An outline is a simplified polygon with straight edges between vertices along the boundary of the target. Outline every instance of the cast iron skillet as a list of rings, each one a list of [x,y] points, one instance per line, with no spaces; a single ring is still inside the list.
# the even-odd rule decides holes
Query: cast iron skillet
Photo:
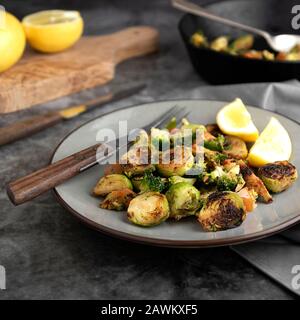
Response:
[[[198,73],[207,81],[213,84],[221,84],[247,82],[258,82],[281,81],[291,79],[300,79],[300,62],[270,61],[243,58],[213,51],[208,49],[194,47],[190,42],[190,36],[196,31],[201,29],[210,40],[221,35],[229,35],[233,37],[246,33],[236,29],[222,25],[222,24],[188,14],[185,14],[179,23],[179,30],[187,49],[192,63]],[[275,34],[286,33],[299,34],[299,30],[293,30],[291,26],[291,21],[293,16],[291,12],[293,5],[297,4],[297,0],[231,0],[211,4],[206,6],[206,8],[219,15],[266,30]],[[259,49],[269,49],[267,44],[262,38],[256,38],[254,46]]]

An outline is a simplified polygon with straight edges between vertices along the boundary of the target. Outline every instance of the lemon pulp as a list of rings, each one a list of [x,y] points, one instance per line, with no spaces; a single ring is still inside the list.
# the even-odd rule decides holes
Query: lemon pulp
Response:
[[[243,103],[241,99],[238,98],[226,105],[218,112],[216,120],[218,125],[223,133],[239,137],[248,142],[254,142],[258,137],[259,133],[253,122],[250,114]]]
[[[275,118],[273,116],[255,143],[249,151],[248,160],[251,165],[258,167],[270,163],[277,161],[289,160],[292,150],[292,146],[290,138],[288,133],[281,123]]]

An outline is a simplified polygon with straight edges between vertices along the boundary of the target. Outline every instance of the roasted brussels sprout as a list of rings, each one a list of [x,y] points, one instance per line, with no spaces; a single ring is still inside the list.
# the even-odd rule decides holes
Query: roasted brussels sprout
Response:
[[[191,43],[196,47],[200,47],[204,46],[204,47],[208,46],[208,42],[206,37],[204,35],[202,31],[198,31],[194,33],[191,38]]]
[[[243,201],[239,195],[233,192],[228,191],[226,192],[215,192],[209,195],[206,202],[201,210],[198,214],[198,220],[202,226],[205,231],[213,231],[213,232],[227,229],[239,226],[242,223],[246,216],[246,212],[244,206]]]
[[[121,211],[125,210],[128,208],[130,201],[137,195],[130,189],[121,189],[123,190],[113,191],[107,195],[100,205],[101,208],[105,209]]]
[[[117,174],[122,174],[123,172],[122,168],[120,164],[109,164],[105,166],[104,171],[104,175]]]
[[[245,182],[241,174],[240,173],[240,169],[239,165],[234,165],[231,169],[227,171],[223,170],[223,168],[219,166],[218,166],[211,172],[206,174],[203,178],[203,182],[207,184],[215,184],[217,188],[217,190],[222,191],[238,191],[244,186]]]
[[[146,192],[139,195],[132,200],[129,205],[127,215],[129,220],[133,223],[141,226],[148,227],[154,226],[159,224],[166,220],[169,216],[169,205],[166,196],[158,192],[154,192],[150,191],[151,192]]]
[[[151,142],[152,146],[158,150],[166,150],[170,148],[170,135],[168,130],[161,130],[156,128],[152,128],[151,131]]]
[[[190,145],[192,145],[193,141],[197,138],[199,139],[197,135],[201,135],[206,129],[203,125],[190,123],[187,119],[183,118],[181,122],[181,126],[179,130],[179,128],[172,129],[170,132],[170,136],[171,144],[174,146],[182,145],[184,143],[185,146]]]
[[[251,50],[247,51],[241,54],[242,57],[250,59],[262,59],[263,57],[263,55],[261,51],[254,50]]]
[[[192,168],[194,163],[194,159],[191,148],[187,148],[182,146],[178,146],[174,148],[163,152],[160,159],[160,163],[156,166],[158,171],[161,175],[165,177],[176,176],[183,176],[188,170]]]
[[[269,60],[271,61],[275,59],[275,57],[274,53],[271,52],[267,50],[263,50],[262,53],[263,57],[265,60]]]
[[[168,182],[166,178],[158,177],[160,176],[155,176],[152,172],[148,171],[146,171],[143,177],[135,177],[132,179],[132,183],[135,189],[140,192],[153,191],[161,192],[167,188],[168,184]]]
[[[142,181],[144,177],[145,176],[135,176],[131,178],[132,186],[133,184],[133,188],[136,192],[140,192],[149,191],[147,190],[143,190]]]
[[[258,175],[264,183],[267,188],[270,192],[277,193],[281,192],[285,190],[291,186],[293,182],[297,179],[298,174],[296,168],[292,164],[287,161],[275,161],[277,162],[267,164],[263,166],[258,169]]]
[[[133,189],[131,181],[124,175],[118,174],[110,174],[112,175],[108,175],[101,178],[96,185],[93,190],[93,194],[97,196],[104,196],[113,191],[119,191],[117,190],[127,189],[127,188],[131,190]]]
[[[221,130],[220,129],[217,124],[213,123],[214,124],[208,124],[204,127],[206,127],[207,132],[216,137],[220,134],[222,134]]]
[[[272,197],[268,191],[266,187],[260,178],[256,176],[252,170],[246,165],[244,161],[240,160],[238,162],[239,166],[240,164],[240,169],[242,174],[245,181],[245,185],[249,190],[253,190],[258,194],[259,198],[265,202],[265,203],[269,203],[272,202]]]
[[[228,157],[238,159],[246,159],[248,154],[248,150],[245,142],[241,139],[237,137],[231,136],[226,136],[225,139],[224,148],[223,153],[227,155]]]
[[[121,166],[124,173],[129,177],[141,175],[143,175],[145,171],[153,171],[155,170],[155,166],[151,163],[151,152],[148,146],[134,146],[130,148],[130,149],[126,154],[122,156],[121,161]]]
[[[251,35],[242,35],[234,40],[229,46],[229,51],[232,53],[239,53],[239,52],[248,50],[252,48],[254,41],[254,37]]]
[[[254,50],[250,50],[245,52],[242,54],[243,57],[253,59],[260,59],[269,60],[271,61],[275,59],[275,55],[267,50],[260,51]]]
[[[191,123],[185,118],[183,118],[181,122],[182,122],[181,128],[180,129],[184,132],[188,132],[186,133],[185,133],[185,137],[186,137],[190,136],[188,134],[190,130],[192,133],[192,139],[196,139],[197,138],[196,135],[198,133],[200,135],[204,134],[206,131],[206,129],[204,125],[199,124]],[[201,136],[200,137],[201,139]]]
[[[174,218],[178,220],[186,216],[192,215],[199,209],[200,205],[200,192],[195,187],[190,184],[186,182],[180,182],[171,186],[169,190],[167,191],[166,196],[168,200],[170,208],[170,217]]]
[[[225,140],[224,136],[219,134],[218,137],[207,140],[205,139],[204,143],[204,147],[211,150],[216,151],[222,152],[224,148],[224,144]]]
[[[227,155],[220,153],[216,151],[210,150],[206,148],[204,150],[204,157],[208,167],[213,168],[221,164],[227,159]]]
[[[205,163],[203,158],[199,156],[197,160],[197,155],[195,158],[195,161],[191,169],[188,170],[185,175],[186,177],[191,178],[197,177],[200,178],[205,174],[206,170],[206,163]]]
[[[291,53],[287,53],[285,56],[284,60],[287,61],[296,61],[300,60],[300,53],[298,52],[289,52]],[[284,56],[284,53],[283,54]]]
[[[226,51],[228,48],[228,37],[224,36],[220,36],[213,40],[210,45],[210,48],[215,51]]]
[[[123,171],[128,177],[132,177],[137,175],[141,175],[145,172],[148,171],[153,171],[155,170],[155,166],[153,164],[141,165],[126,164],[122,165]]]
[[[194,185],[196,181],[196,178],[186,178],[178,176],[173,176],[168,179],[170,184],[172,185],[180,182],[185,182],[191,185]]]
[[[171,118],[171,120],[166,124],[165,128],[170,131],[176,128],[177,124],[177,122],[176,117],[175,117]]]

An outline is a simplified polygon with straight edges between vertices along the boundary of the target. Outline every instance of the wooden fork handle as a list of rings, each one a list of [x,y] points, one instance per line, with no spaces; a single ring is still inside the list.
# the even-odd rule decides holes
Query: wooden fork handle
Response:
[[[96,153],[100,144],[97,144],[86,149],[82,150],[67,157],[52,164],[26,176],[9,183],[7,186],[7,193],[13,204],[18,205],[28,201],[51,189],[65,181],[75,176],[80,173],[82,168],[94,163],[96,160]]]

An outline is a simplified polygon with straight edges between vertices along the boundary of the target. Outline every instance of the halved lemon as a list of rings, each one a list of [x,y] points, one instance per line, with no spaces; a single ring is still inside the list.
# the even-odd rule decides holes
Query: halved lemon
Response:
[[[223,107],[218,113],[216,119],[218,125],[222,132],[226,134],[239,137],[248,142],[254,142],[259,137],[259,133],[251,118],[250,114],[247,110],[241,99],[237,98],[235,100],[228,104]]]
[[[277,161],[289,160],[291,155],[292,150],[292,146],[290,138],[288,133],[282,125],[276,118],[272,117],[268,124],[262,132],[257,140],[250,150],[249,152],[248,159],[250,165],[258,167],[270,163]]]
[[[82,34],[83,30],[83,20],[78,11],[50,10],[46,11],[41,11],[27,16],[23,18],[22,22],[28,42],[35,49],[42,52],[49,53],[59,52],[65,50],[75,44]]]

